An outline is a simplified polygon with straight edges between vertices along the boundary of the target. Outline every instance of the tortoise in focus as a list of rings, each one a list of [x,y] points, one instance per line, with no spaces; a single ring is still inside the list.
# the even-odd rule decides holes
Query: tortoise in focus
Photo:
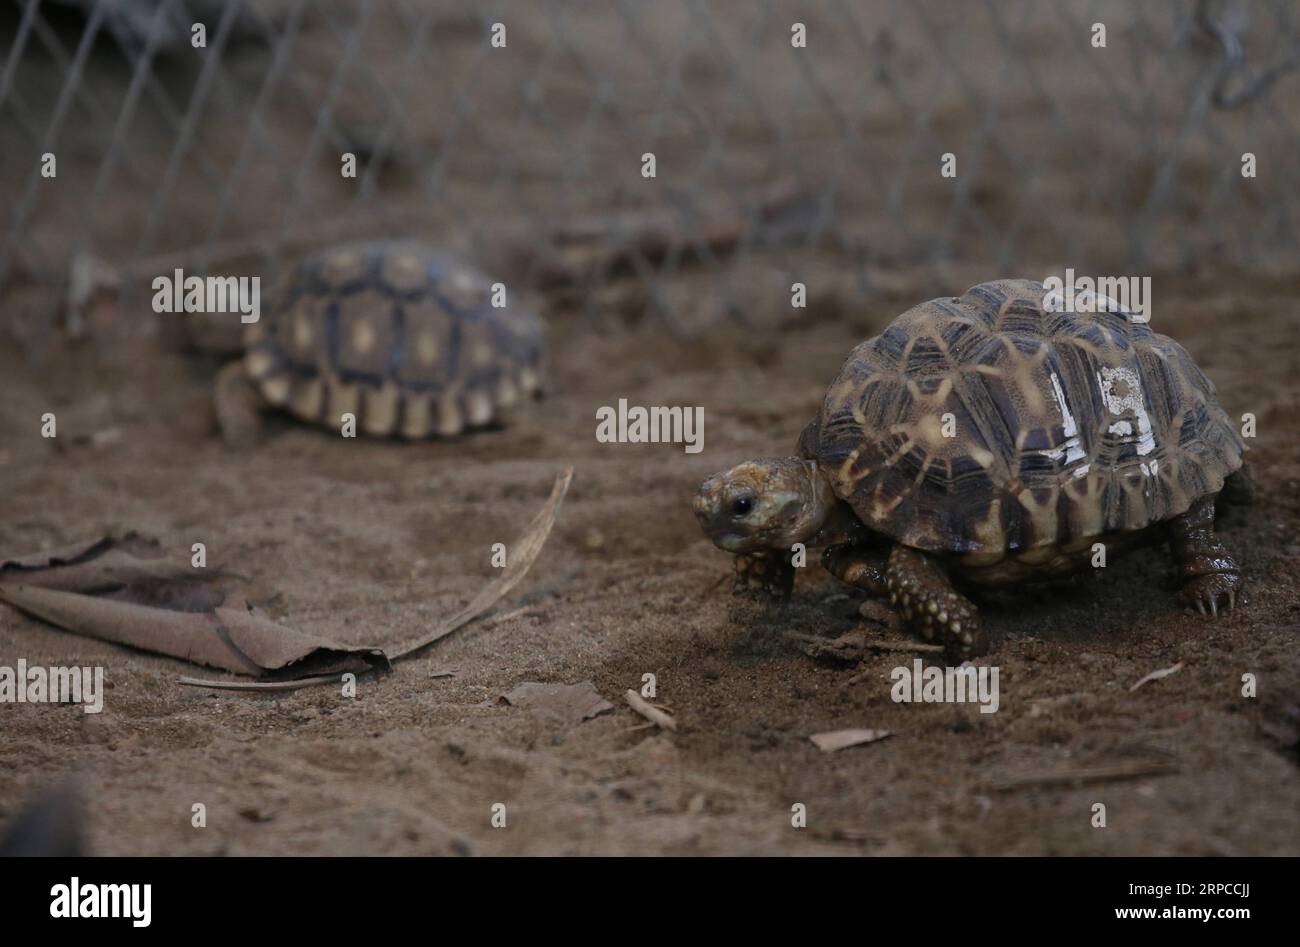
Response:
[[[411,439],[455,436],[465,430],[499,422],[526,399],[540,393],[543,326],[537,315],[512,307],[493,307],[489,280],[467,264],[443,252],[416,243],[376,242],[337,246],[301,261],[258,320],[246,328],[244,359],[226,366],[217,377],[217,419],[228,442],[242,445],[257,436],[262,405],[281,408],[303,420],[339,429],[344,414],[354,415],[358,432]]]
[[[950,660],[977,656],[990,646],[976,608],[953,583],[996,586],[1064,576],[1090,567],[1096,542],[1104,544],[1108,557],[1167,539],[1181,573],[1183,599],[1204,613],[1246,602],[1240,569],[1214,533],[1215,503],[1221,492],[1247,492],[1241,438],[1216,398],[1215,387],[1181,346],[1109,301],[1096,312],[1057,311],[1060,296],[1046,309],[1042,283],[1007,279],[976,286],[961,297],[931,300],[903,313],[882,334],[854,348],[827,392],[820,412],[801,434],[797,456],[746,462],[704,481],[693,504],[696,517],[715,545],[737,555],[738,585],[763,585],[776,595],[788,595],[793,584],[792,544],[827,545],[822,564],[840,580],[895,603],[913,632],[943,644]]]

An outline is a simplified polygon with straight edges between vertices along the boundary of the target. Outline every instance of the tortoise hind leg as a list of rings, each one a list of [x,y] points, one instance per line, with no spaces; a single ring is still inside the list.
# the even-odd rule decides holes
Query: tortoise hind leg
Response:
[[[974,604],[955,590],[942,567],[932,556],[912,548],[895,544],[891,550],[885,572],[885,580],[892,601],[901,611],[912,631],[927,641],[936,640],[945,647],[945,654],[949,660],[964,660],[986,653],[990,645]]]
[[[261,414],[263,403],[260,394],[247,375],[242,361],[236,361],[223,366],[217,374],[214,395],[217,420],[223,438],[231,448],[245,448],[257,443],[261,430]]]
[[[1183,582],[1181,594],[1184,601],[1202,613],[1217,615],[1221,604],[1228,610],[1247,601],[1245,586],[1238,566],[1229,552],[1218,540],[1214,532],[1215,496],[1208,496],[1196,501],[1186,513],[1170,521],[1168,529],[1173,555],[1180,569]]]
[[[880,550],[847,543],[829,546],[822,556],[822,566],[840,581],[864,591],[871,595],[882,597],[890,593],[885,576],[885,560]]]
[[[1218,499],[1218,506],[1226,505],[1235,506],[1246,506],[1253,503],[1257,490],[1249,465],[1244,463],[1241,467],[1226,478]]]

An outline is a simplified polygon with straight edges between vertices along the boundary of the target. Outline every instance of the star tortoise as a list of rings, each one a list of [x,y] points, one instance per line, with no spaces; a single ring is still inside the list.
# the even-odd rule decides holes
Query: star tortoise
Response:
[[[450,436],[505,419],[524,400],[541,392],[542,325],[534,314],[511,306],[493,307],[491,282],[468,264],[439,250],[410,242],[375,242],[336,246],[301,261],[258,322],[248,326],[243,360],[226,367],[218,377],[216,403],[222,433],[231,444],[244,444],[256,437],[262,405],[284,409],[303,420],[341,430],[343,414],[352,414],[359,432],[413,439]]]
[[[889,597],[914,633],[943,644],[951,660],[986,653],[989,639],[974,605],[954,584],[1005,585],[1081,572],[1094,562],[1094,544],[1103,543],[1109,561],[1134,548],[1168,539],[1181,576],[1183,598],[1201,611],[1214,613],[1246,601],[1240,569],[1214,533],[1215,503],[1227,483],[1233,495],[1246,492],[1242,439],[1215,396],[1215,387],[1179,344],[1104,298],[1098,312],[1060,311],[1059,298],[1046,308],[1044,285],[1024,279],[979,284],[960,297],[930,300],[901,314],[882,334],[857,346],[830,385],[820,412],[801,434],[798,456],[748,461],[704,481],[693,504],[696,517],[715,545],[737,555],[738,583],[788,596],[793,582],[792,544],[827,546],[822,562],[834,576],[872,594]]]

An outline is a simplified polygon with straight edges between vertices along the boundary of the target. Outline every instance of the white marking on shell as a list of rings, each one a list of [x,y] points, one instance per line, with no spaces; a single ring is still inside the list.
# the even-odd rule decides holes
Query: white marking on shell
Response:
[[[342,415],[349,413],[355,415],[358,411],[361,395],[361,388],[356,384],[343,383],[336,380],[329,385],[328,396],[329,410],[330,416],[326,421],[332,426],[336,423],[341,423]]]
[[[403,436],[412,439],[419,439],[427,436],[429,430],[431,409],[429,395],[409,396],[405,400],[401,430]]]
[[[439,345],[436,336],[431,332],[426,331],[419,334],[416,344],[416,353],[419,360],[428,365],[434,364],[439,354]]]
[[[500,407],[504,410],[511,408],[517,403],[518,397],[518,390],[512,379],[503,374],[499,380],[496,395],[497,401]]]
[[[313,330],[309,317],[304,313],[299,313],[294,320],[293,331],[294,342],[298,349],[305,351],[310,348],[313,335]]]
[[[339,251],[326,256],[323,262],[323,268],[327,279],[335,283],[353,279],[360,275],[362,259],[358,253],[346,251]]]
[[[1125,437],[1131,437],[1133,433],[1132,421],[1136,421],[1137,437],[1136,450],[1139,456],[1150,455],[1156,447],[1152,427],[1145,405],[1140,379],[1134,370],[1123,366],[1100,366],[1098,373],[1099,390],[1110,414],[1118,419],[1109,426],[1110,433]],[[1121,395],[1114,390],[1120,382],[1127,386],[1127,391]],[[1142,469],[1147,472],[1145,464]]]
[[[260,379],[269,373],[274,368],[275,360],[270,353],[264,350],[255,350],[248,353],[245,357],[245,368],[248,375],[255,379]]]
[[[439,435],[446,437],[452,437],[462,432],[464,424],[455,394],[443,395],[438,404],[437,429]]]
[[[353,328],[352,337],[353,348],[360,354],[368,354],[374,346],[376,332],[367,320],[359,320]]]
[[[313,378],[300,384],[292,397],[292,406],[295,413],[304,418],[314,420],[318,418],[324,403],[324,384],[320,378]]]
[[[262,382],[262,392],[267,401],[274,406],[281,407],[288,402],[291,391],[290,379],[286,374],[265,378]]]
[[[1050,378],[1060,414],[1063,431],[1067,439],[1062,447],[1044,451],[1042,452],[1055,461],[1060,461],[1063,456],[1065,465],[1069,466],[1087,457],[1085,451],[1081,448],[1076,421],[1069,409],[1067,401],[1058,377],[1055,372],[1051,372]],[[1077,471],[1074,476],[1082,476]]]
[[[492,418],[492,405],[491,400],[487,394],[480,390],[475,390],[468,395],[466,401],[466,412],[470,424],[478,426],[486,424]]]
[[[384,263],[384,274],[388,281],[399,289],[408,290],[415,289],[423,285],[425,279],[424,262],[421,258],[409,253],[396,253],[389,256]]]

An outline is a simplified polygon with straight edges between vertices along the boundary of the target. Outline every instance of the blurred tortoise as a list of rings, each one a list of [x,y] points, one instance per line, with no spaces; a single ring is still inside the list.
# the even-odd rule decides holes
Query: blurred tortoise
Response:
[[[358,432],[406,438],[449,437],[502,420],[522,401],[540,392],[543,331],[539,317],[516,308],[492,306],[490,281],[467,264],[447,254],[415,243],[375,242],[334,247],[303,260],[256,322],[247,327],[243,360],[227,365],[218,376],[216,398],[218,422],[228,442],[242,446],[257,437],[263,405],[283,409],[303,420],[340,430],[344,413],[354,415]]]
[[[759,585],[788,596],[793,584],[792,544],[828,545],[822,564],[838,579],[894,602],[914,634],[943,643],[951,660],[986,653],[989,642],[975,607],[953,584],[1000,585],[1065,576],[1088,567],[1100,542],[1109,556],[1167,539],[1181,573],[1183,599],[1204,613],[1246,602],[1236,561],[1214,536],[1215,502],[1220,493],[1246,492],[1242,440],[1216,399],[1214,387],[1183,348],[1106,299],[1098,312],[1045,311],[1045,288],[1035,281],[1007,280],[977,285],[961,297],[930,300],[902,314],[881,335],[857,346],[830,385],[819,415],[803,430],[797,457],[748,461],[704,481],[694,502],[695,515],[715,545],[737,555],[738,586]]]

